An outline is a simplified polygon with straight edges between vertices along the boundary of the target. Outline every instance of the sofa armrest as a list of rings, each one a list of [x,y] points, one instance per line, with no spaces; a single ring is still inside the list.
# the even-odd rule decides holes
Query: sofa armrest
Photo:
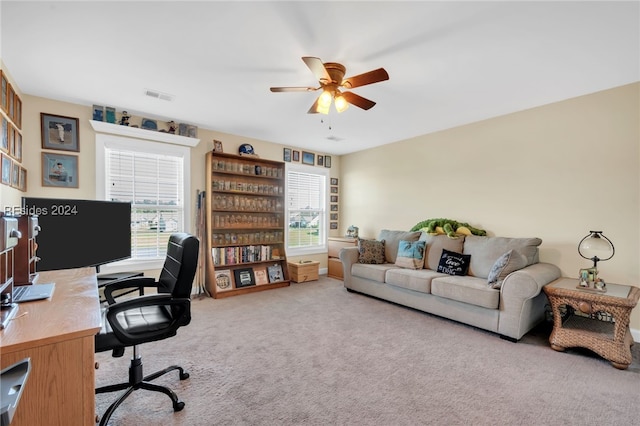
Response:
[[[352,264],[358,263],[359,255],[359,251],[357,247],[345,247],[340,250],[339,255],[340,260],[343,266],[343,280],[346,286],[351,282],[352,275],[351,274]]]
[[[560,269],[555,265],[547,263],[536,263],[507,275],[502,284],[500,302],[500,315],[498,327],[498,332],[502,335],[518,340],[538,323],[543,320],[546,301],[546,297],[542,291],[542,287],[560,277],[561,273]]]
[[[547,263],[536,263],[514,272],[508,275],[504,280],[501,287],[501,298],[506,299],[522,300],[529,299],[536,296],[542,291],[542,287],[560,277],[561,273],[560,269],[555,265]]]

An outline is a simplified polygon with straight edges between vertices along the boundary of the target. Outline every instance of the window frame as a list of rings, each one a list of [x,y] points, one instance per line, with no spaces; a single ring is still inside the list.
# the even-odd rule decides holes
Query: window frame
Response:
[[[183,158],[183,190],[184,197],[183,216],[184,232],[189,232],[192,224],[191,213],[191,199],[190,195],[191,179],[189,172],[191,163],[191,150],[186,146],[119,136],[97,133],[96,138],[95,164],[96,180],[96,199],[104,201],[106,194],[106,163],[105,148],[119,149],[138,152],[169,155]],[[104,273],[111,273],[129,271],[133,269],[140,270],[153,270],[162,268],[165,259],[151,259],[147,260],[133,259],[124,260],[103,265],[99,269]]]
[[[329,213],[329,197],[327,196],[330,177],[330,170],[326,168],[321,168],[313,166],[291,163],[285,163],[285,201],[284,205],[285,213],[285,219],[284,226],[286,230],[285,235],[285,246],[287,257],[328,253],[329,220],[328,221]],[[323,227],[324,231],[322,240],[318,245],[311,247],[289,247],[289,237],[288,226],[290,222],[290,218],[289,209],[287,201],[289,198],[289,173],[291,172],[314,174],[324,176],[325,180],[324,191],[324,216]]]

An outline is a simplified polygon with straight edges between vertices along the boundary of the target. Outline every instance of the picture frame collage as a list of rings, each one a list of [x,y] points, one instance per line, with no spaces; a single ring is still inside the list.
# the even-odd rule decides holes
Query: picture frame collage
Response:
[[[243,267],[232,269],[216,269],[215,273],[216,291],[221,292],[252,286],[257,286],[275,283],[284,281],[284,275],[281,263],[275,263],[267,266]]]
[[[23,154],[22,125],[22,101],[15,89],[9,81],[8,77],[4,70],[0,69],[1,94],[0,111],[1,126],[0,145],[0,183],[17,189],[23,192],[27,191],[27,170],[22,166]]]
[[[339,182],[338,178],[330,178],[330,226],[330,230],[338,230],[338,224],[339,200]]]
[[[331,156],[327,155],[317,154],[312,152],[300,150],[296,150],[291,148],[283,148],[283,161],[288,162],[300,162],[307,165],[324,167],[331,168]]]
[[[41,112],[41,141],[42,145],[41,160],[41,182],[43,187],[79,188],[79,156],[68,153],[80,152],[79,141],[79,119],[77,118]]]

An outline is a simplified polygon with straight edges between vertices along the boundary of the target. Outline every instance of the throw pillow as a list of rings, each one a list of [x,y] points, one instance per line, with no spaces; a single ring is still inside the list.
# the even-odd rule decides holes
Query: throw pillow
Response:
[[[467,274],[469,266],[471,255],[467,255],[450,251],[443,248],[437,271],[451,275],[458,275],[463,276]]]
[[[506,277],[508,275],[513,272],[523,268],[528,265],[528,262],[526,256],[516,250],[510,250],[501,256],[500,256],[493,265],[487,278],[488,284],[491,288],[500,289],[502,282]]]
[[[395,265],[403,268],[420,269],[423,267],[426,241],[408,241],[400,240]]]
[[[409,241],[417,241],[420,237],[422,233],[420,232],[412,232],[388,230],[382,229],[378,237],[378,240],[385,241],[385,258],[387,263],[395,263],[397,255],[398,245],[400,240]]]
[[[358,238],[359,259],[359,263],[368,264],[381,264],[385,263],[385,241],[383,240],[380,241],[376,240],[367,240]]]

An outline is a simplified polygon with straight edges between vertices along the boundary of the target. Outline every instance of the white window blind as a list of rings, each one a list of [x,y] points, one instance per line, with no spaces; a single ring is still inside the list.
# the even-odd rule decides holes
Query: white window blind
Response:
[[[132,202],[131,228],[132,234],[132,260],[143,260],[164,259],[170,233],[184,231],[184,159],[180,155],[160,154],[115,148],[105,148],[105,196],[106,200]]]
[[[287,243],[287,254],[292,255],[324,248],[326,244],[327,225],[326,208],[326,196],[327,176],[326,172],[315,171],[311,166],[305,170],[297,169],[292,167],[287,172],[287,218],[288,222]]]

